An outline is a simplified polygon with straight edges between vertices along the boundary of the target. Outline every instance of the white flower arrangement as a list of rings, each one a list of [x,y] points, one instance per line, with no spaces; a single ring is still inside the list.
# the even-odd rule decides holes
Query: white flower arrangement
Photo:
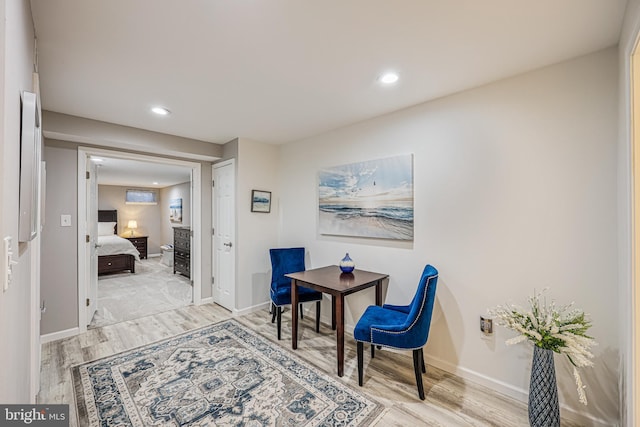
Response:
[[[587,336],[586,332],[591,325],[584,312],[573,307],[574,303],[559,307],[553,301],[547,306],[546,299],[541,304],[541,296],[546,289],[529,298],[530,310],[525,310],[518,306],[507,304],[488,311],[496,319],[496,323],[518,332],[519,335],[506,341],[507,346],[528,340],[532,341],[538,347],[566,355],[573,366],[573,374],[575,379],[580,402],[587,406],[587,400],[584,386],[577,368],[593,366],[591,347],[597,344],[593,337]]]

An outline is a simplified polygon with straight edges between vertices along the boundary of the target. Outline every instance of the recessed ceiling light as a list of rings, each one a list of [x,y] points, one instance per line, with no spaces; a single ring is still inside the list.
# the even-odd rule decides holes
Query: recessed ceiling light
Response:
[[[167,109],[163,107],[155,106],[157,107],[152,107],[151,110],[154,113],[158,115],[162,115],[164,116],[170,114],[170,111]]]
[[[399,78],[398,74],[394,72],[387,72],[379,77],[379,81],[384,84],[392,84],[397,82]]]
[[[157,185],[160,183],[157,182],[153,182],[153,185]]]

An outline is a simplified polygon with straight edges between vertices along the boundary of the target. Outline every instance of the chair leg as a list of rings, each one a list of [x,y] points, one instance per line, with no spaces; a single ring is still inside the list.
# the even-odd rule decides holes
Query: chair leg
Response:
[[[316,333],[319,333],[320,321],[321,306],[321,302],[320,301],[316,301]]]
[[[422,352],[422,348],[421,350],[421,354],[422,368],[422,373],[426,373],[426,368],[424,360],[424,356]]]
[[[358,378],[359,386],[363,386],[363,342],[359,341],[357,341],[357,350],[358,372]]]
[[[300,315],[300,319],[301,319],[305,318],[303,316],[303,306],[301,303],[299,309]]]
[[[279,305],[277,308],[277,337],[279,341],[281,338],[281,325],[282,309]]]
[[[413,350],[413,356],[414,368],[418,390],[419,397],[421,400],[425,400],[424,390],[422,378],[422,374],[421,369],[422,371],[423,356],[422,349]]]
[[[371,357],[372,359],[375,358],[375,346],[372,342],[371,347]]]
[[[276,307],[272,302],[271,304],[271,312],[272,316],[271,323],[274,323],[276,318],[276,311],[277,311]]]

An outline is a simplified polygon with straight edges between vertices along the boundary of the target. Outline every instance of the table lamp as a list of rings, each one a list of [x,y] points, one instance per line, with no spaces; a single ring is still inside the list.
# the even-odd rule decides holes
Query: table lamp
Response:
[[[134,237],[134,230],[137,229],[137,221],[135,220],[129,220],[127,226],[131,231],[130,237]]]

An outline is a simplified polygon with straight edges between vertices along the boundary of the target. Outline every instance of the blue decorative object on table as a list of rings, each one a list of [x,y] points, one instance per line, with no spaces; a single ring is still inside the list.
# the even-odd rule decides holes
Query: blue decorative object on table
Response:
[[[345,257],[340,261],[339,266],[342,272],[345,273],[350,273],[354,270],[355,266],[355,265],[354,261],[350,258],[348,253],[346,253]]]

